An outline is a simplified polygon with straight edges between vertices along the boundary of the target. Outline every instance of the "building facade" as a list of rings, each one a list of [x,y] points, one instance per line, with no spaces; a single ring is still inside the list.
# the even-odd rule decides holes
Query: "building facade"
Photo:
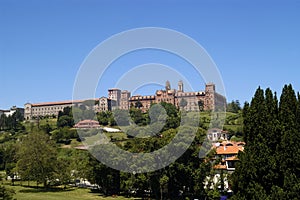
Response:
[[[112,89],[108,89],[108,99],[112,100],[111,101],[111,108],[112,110],[116,109],[120,107],[121,94],[121,90],[117,88],[110,88]]]
[[[95,111],[98,112],[103,112],[110,111],[111,109],[111,100],[106,97],[102,97],[100,98],[99,99],[99,103],[95,105]]]
[[[117,109],[128,110],[132,107],[140,109],[145,113],[153,103],[158,104],[162,102],[170,103],[180,109],[188,111],[203,111],[216,110],[220,108],[224,109],[226,106],[226,98],[216,92],[215,84],[211,83],[206,84],[204,91],[192,92],[185,92],[182,80],[178,82],[178,89],[172,89],[169,81],[167,81],[164,89],[156,91],[154,95],[144,95],[146,96],[137,95],[131,96],[130,92],[126,90],[121,91],[120,89],[116,88],[108,89],[108,97],[103,97],[96,99],[92,99],[96,101],[93,109],[97,112],[109,111]],[[35,118],[48,116],[57,117],[59,112],[63,110],[66,107],[71,107],[75,105],[82,104],[85,100],[80,100],[76,101],[66,101],[43,103],[25,103],[24,116],[27,121]]]
[[[129,104],[129,100],[131,96],[131,93],[129,91],[125,90],[123,91],[121,91],[120,105],[119,108],[123,110],[128,110],[130,106]]]
[[[231,173],[235,170],[235,166],[238,161],[238,157],[237,156],[239,152],[244,150],[245,142],[221,141],[223,142],[219,143],[215,143],[213,146],[214,149],[215,147],[216,153],[215,159],[221,158],[220,163],[219,163],[213,167],[216,169],[223,170],[225,170],[229,173]]]
[[[30,120],[42,117],[57,117],[59,112],[64,110],[63,109],[66,107],[71,107],[76,105],[78,106],[85,103],[84,102],[87,100],[73,100],[68,101],[49,102],[45,103],[29,103],[29,102],[24,105],[24,116],[25,120]]]
[[[174,105],[178,108],[188,111],[199,111],[205,110],[203,111],[216,110],[225,110],[226,104],[226,98],[222,95],[216,92],[215,84],[211,83],[206,84],[205,91],[191,92],[185,92],[184,89],[183,82],[181,81],[178,82],[178,90],[172,89],[169,81],[166,82],[165,90],[157,90],[154,96],[140,96],[140,95],[129,97],[129,107],[134,106],[139,108],[143,111],[149,110],[151,103],[157,103],[166,102]],[[124,108],[119,108],[122,109]]]

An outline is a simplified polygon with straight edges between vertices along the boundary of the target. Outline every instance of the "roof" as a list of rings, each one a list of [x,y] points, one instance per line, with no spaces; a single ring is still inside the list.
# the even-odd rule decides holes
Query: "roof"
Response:
[[[94,120],[83,120],[79,122],[75,125],[73,126],[76,128],[100,128],[99,122]]]
[[[35,106],[44,106],[59,105],[63,105],[76,103],[80,103],[90,100],[99,100],[97,99],[87,99],[85,100],[72,100],[60,101],[52,102],[36,103],[30,105]]]
[[[120,91],[120,89],[118,88],[110,88],[107,90],[112,91]]]
[[[217,155],[232,154],[238,154],[239,151],[243,151],[245,143],[243,142],[236,142],[228,141],[224,141],[221,143],[216,143],[214,144],[214,148],[216,148],[216,153]]]
[[[217,169],[222,169],[226,170],[227,169],[226,165],[223,165],[219,164],[217,165],[216,165],[212,168]]]

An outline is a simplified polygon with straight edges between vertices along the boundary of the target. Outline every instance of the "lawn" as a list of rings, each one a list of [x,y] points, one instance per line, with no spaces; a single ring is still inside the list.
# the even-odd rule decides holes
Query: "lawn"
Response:
[[[56,123],[57,123],[57,119],[55,118],[53,119],[40,119],[39,121],[39,125],[41,126],[45,126],[43,125],[49,124],[49,126],[53,129],[57,128]],[[37,126],[37,122],[38,124],[37,120],[33,120],[32,122],[26,121],[23,122],[23,124],[25,127],[27,131],[30,131],[31,130],[33,126]]]
[[[105,200],[132,200],[135,198],[126,198],[121,196],[115,197],[106,197],[102,196],[98,193],[94,193],[90,192],[90,189],[78,188],[70,188],[66,190],[56,189],[49,190],[45,190],[41,188],[27,187],[18,185],[14,186],[13,186],[6,184],[5,187],[14,189],[16,193],[14,196],[17,200]]]

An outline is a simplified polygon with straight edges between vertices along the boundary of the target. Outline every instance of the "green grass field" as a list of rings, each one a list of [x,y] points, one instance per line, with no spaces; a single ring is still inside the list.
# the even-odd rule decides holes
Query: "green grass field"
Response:
[[[42,188],[29,187],[23,186],[18,185],[12,186],[6,182],[5,187],[9,188],[14,189],[16,193],[14,196],[17,200],[132,200],[135,198],[126,198],[121,196],[113,197],[106,197],[102,196],[98,193],[94,193],[90,192],[90,189],[78,188],[71,188],[64,190],[58,189],[54,189],[46,190]]]

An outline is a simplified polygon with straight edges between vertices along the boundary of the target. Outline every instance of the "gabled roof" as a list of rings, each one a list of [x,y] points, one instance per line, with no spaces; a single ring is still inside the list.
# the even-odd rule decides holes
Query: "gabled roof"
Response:
[[[218,143],[214,144],[214,148],[216,148],[216,153],[217,155],[234,154],[238,154],[239,151],[243,151],[245,143],[243,142],[237,142],[225,141],[221,142],[223,143]]]

